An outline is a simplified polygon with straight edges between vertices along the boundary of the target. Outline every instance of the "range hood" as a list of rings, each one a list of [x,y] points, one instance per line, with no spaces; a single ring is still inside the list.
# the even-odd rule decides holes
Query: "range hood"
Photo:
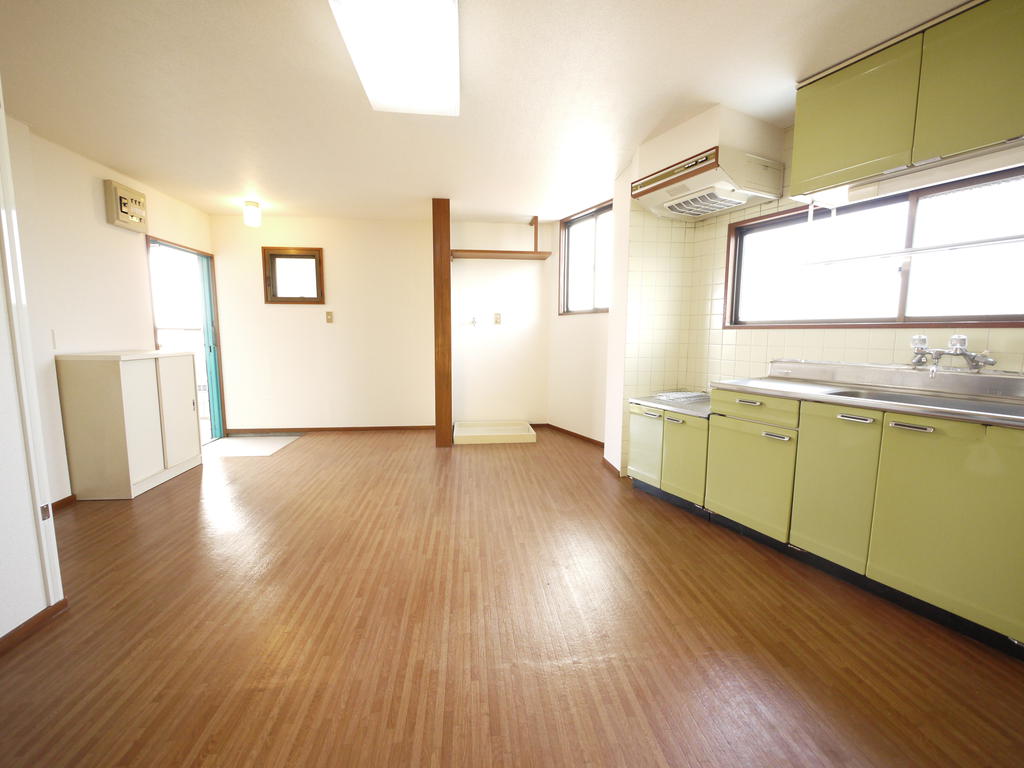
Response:
[[[781,198],[784,164],[755,154],[726,146],[716,146],[634,181],[631,186],[631,196],[658,216],[691,220],[695,220],[714,215],[724,210],[737,208]]]

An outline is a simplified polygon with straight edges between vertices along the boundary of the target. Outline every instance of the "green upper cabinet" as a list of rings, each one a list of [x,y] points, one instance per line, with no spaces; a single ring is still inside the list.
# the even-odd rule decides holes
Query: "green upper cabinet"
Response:
[[[664,433],[661,481],[662,490],[697,505],[704,506],[708,431],[708,419],[664,411]]]
[[[790,543],[861,574],[865,573],[882,429],[882,412],[811,402],[802,402],[800,417],[800,437],[797,457]]]
[[[1024,638],[1024,505],[1024,430],[1020,430],[898,414],[885,414],[868,561],[867,576],[1013,638]]]
[[[801,88],[797,93],[790,194],[805,194],[910,165],[914,138],[915,114],[921,62],[922,35],[918,34]]]
[[[1024,3],[1019,0],[990,0],[924,32],[924,38],[913,157],[914,164],[979,148],[1024,135]]]
[[[710,419],[706,495],[706,506],[709,510],[783,542],[787,541],[789,531],[797,437],[797,431],[713,414]]]

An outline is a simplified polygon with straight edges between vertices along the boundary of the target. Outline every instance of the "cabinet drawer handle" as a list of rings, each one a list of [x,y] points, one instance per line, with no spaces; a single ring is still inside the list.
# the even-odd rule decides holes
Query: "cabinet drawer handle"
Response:
[[[643,411],[643,415],[647,417],[657,419],[661,418],[660,414]]]
[[[773,439],[783,441],[787,441],[791,440],[791,436],[780,435],[775,433],[767,432],[761,432],[762,436]]]
[[[935,431],[935,427],[917,425],[893,421],[888,423],[890,427],[918,432],[931,433]]]
[[[761,406],[763,403],[760,401],[751,400],[743,399],[736,399],[736,403],[751,406]]]
[[[679,418],[675,418],[670,416],[666,416],[665,419],[670,422],[680,424],[684,423],[684,420]]]
[[[875,419],[873,418],[841,413],[837,415],[837,419],[859,423],[869,424],[874,423]]]

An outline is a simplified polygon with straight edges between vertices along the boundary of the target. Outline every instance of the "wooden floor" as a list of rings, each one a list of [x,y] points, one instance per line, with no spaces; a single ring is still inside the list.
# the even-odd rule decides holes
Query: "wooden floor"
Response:
[[[638,491],[602,467],[599,448],[551,430],[540,430],[537,444],[434,449],[431,431],[309,434],[270,457],[219,458],[129,502],[83,502],[58,515],[57,526],[69,611],[0,659],[0,766],[490,766],[1020,766],[1024,761],[1024,664]]]

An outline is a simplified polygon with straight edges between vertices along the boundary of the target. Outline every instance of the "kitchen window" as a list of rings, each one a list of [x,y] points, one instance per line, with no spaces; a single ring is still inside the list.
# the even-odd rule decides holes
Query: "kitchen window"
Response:
[[[840,208],[790,211],[729,226],[729,273],[726,318],[728,326],[930,325],[1024,323],[1024,221],[1018,213],[1024,198],[1024,169],[1017,169]]]
[[[612,206],[610,201],[561,220],[560,275],[560,291],[559,314],[569,314],[607,312],[610,301],[612,250]]]

